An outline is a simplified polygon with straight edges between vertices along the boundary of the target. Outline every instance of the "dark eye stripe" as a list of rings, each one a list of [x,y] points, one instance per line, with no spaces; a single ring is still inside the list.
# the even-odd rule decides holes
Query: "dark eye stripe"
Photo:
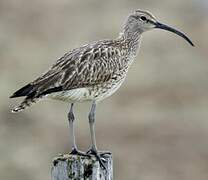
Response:
[[[141,16],[140,18],[142,21],[146,21],[147,19],[145,16]]]

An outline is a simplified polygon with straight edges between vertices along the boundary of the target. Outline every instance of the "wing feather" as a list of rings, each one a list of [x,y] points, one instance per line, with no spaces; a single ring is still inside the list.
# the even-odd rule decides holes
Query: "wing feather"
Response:
[[[100,43],[96,43],[92,45],[86,45],[80,48],[67,53],[54,64],[51,69],[31,83],[36,91],[35,97],[59,91],[68,90],[79,88],[88,87],[103,83],[108,81],[114,77],[114,76],[119,70],[121,68],[119,47],[115,46],[112,41],[108,41],[104,42]]]

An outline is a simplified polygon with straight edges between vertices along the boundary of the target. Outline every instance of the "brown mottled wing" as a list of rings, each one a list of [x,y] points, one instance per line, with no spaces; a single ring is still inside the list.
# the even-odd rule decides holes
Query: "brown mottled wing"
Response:
[[[96,43],[93,45],[87,45],[80,48],[72,51],[66,54],[55,63],[50,70],[37,79],[32,83],[36,92],[34,96],[36,97],[54,92],[93,86],[99,84],[106,82],[115,77],[116,74],[121,67],[119,54],[120,54],[118,47],[112,45],[112,42],[108,42],[104,43]]]

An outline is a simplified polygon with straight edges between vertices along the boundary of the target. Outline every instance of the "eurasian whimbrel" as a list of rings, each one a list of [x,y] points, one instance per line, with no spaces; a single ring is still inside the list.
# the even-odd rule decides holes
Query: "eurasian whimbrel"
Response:
[[[166,25],[159,23],[153,15],[145,11],[137,10],[129,15],[119,36],[119,37],[113,40],[103,40],[82,46],[66,53],[64,56],[57,60],[55,64],[45,73],[35,80],[20,89],[13,94],[11,98],[26,96],[26,97],[21,104],[12,110],[14,112],[18,112],[28,107],[32,104],[41,99],[50,98],[65,101],[71,103],[71,107],[68,116],[69,123],[72,141],[73,142],[71,154],[83,153],[78,150],[75,141],[74,129],[73,123],[74,121],[73,106],[74,102],[92,101],[92,106],[89,115],[89,121],[92,145],[88,154],[93,154],[97,157],[101,164],[103,164],[97,149],[94,128],[96,103],[112,95],[121,85],[123,83],[129,68],[136,56],[141,42],[142,33],[156,28],[163,29],[174,33],[184,38],[190,44],[194,46],[190,39],[185,35],[179,31],[172,28]]]

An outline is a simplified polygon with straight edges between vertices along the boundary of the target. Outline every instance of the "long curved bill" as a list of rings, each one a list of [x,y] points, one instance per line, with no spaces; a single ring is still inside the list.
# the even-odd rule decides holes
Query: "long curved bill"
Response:
[[[173,28],[161,23],[157,22],[155,24],[155,28],[157,28],[169,31],[174,33],[180,36],[186,40],[190,45],[194,46],[194,44],[192,42],[186,35],[179,31]]]

